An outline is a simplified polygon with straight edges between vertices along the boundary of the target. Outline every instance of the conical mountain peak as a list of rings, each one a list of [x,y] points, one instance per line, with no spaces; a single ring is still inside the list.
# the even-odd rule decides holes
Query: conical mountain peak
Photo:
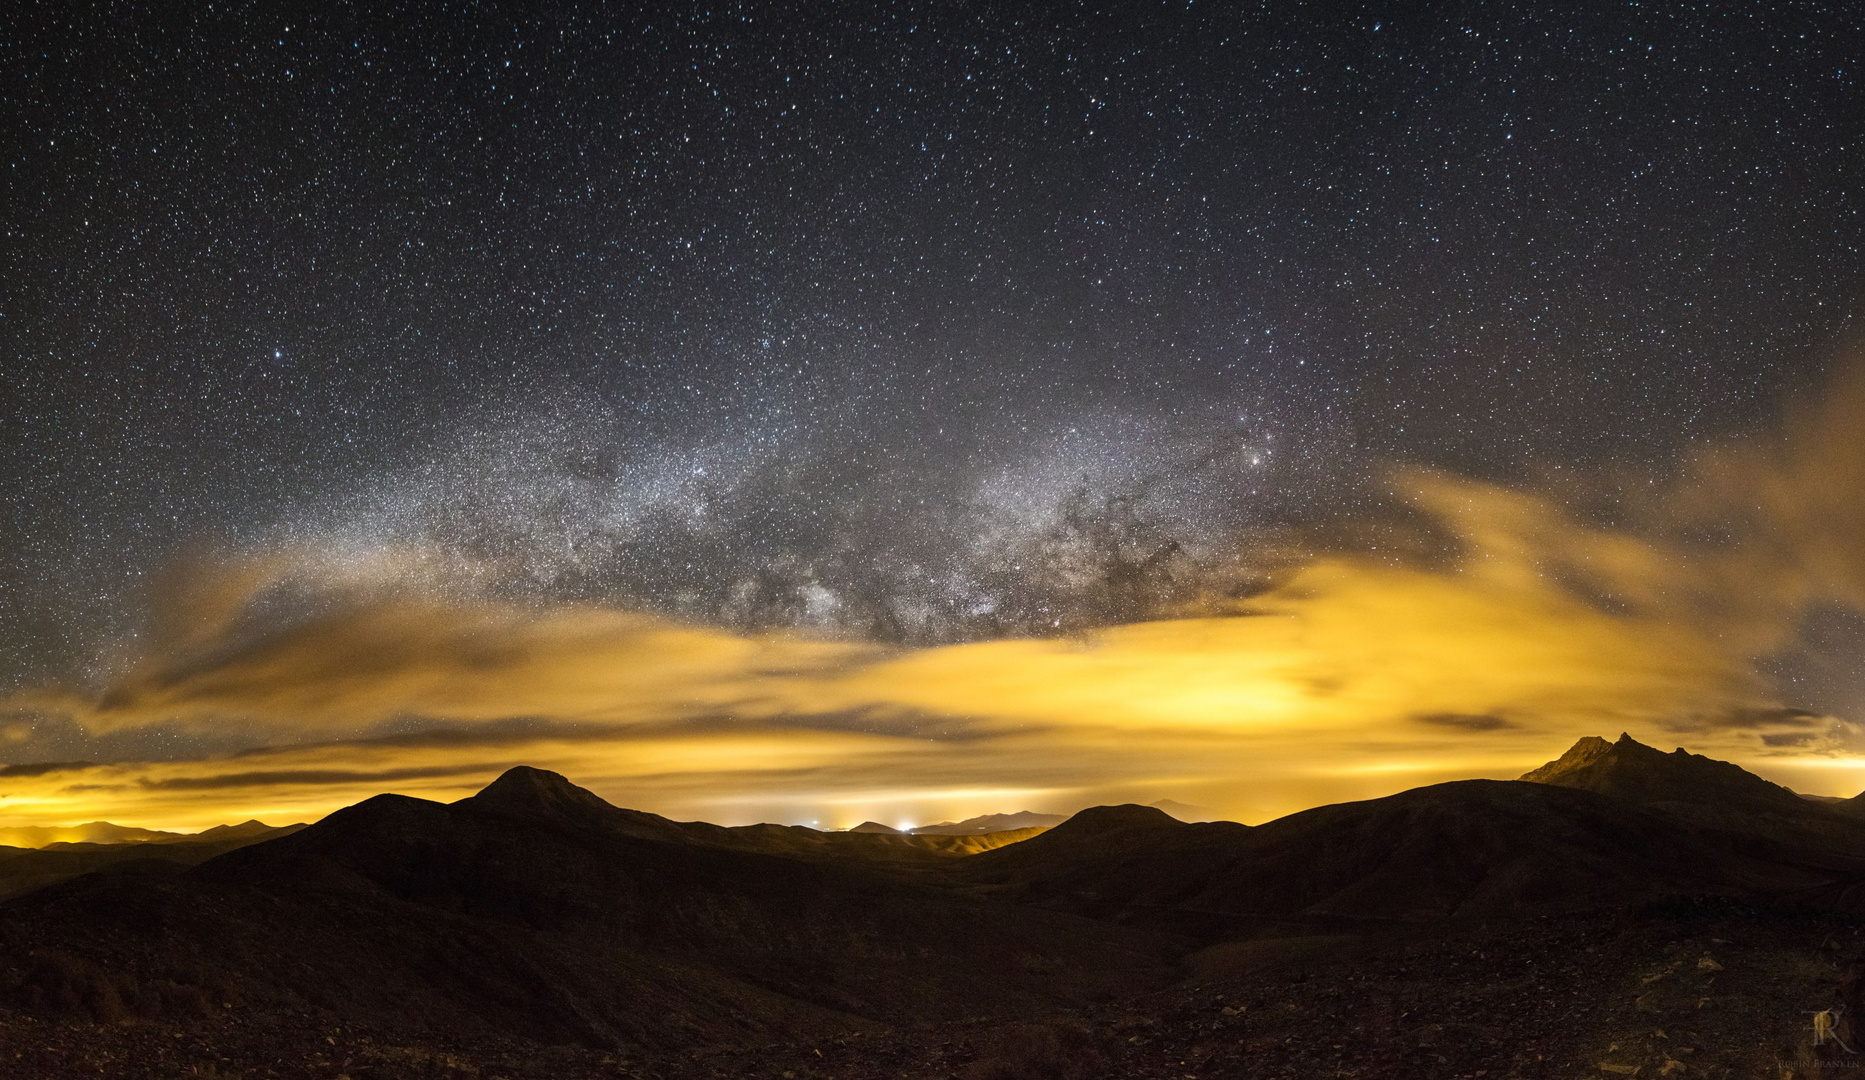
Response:
[[[508,770],[469,800],[476,808],[495,810],[508,813],[558,816],[568,813],[613,812],[615,808],[595,794],[573,783],[561,774],[528,766],[517,766]]]
[[[618,807],[553,771],[519,765],[508,770],[474,796],[462,801],[461,805],[509,817],[627,835],[639,838],[687,843],[695,840],[687,828],[654,814]]]

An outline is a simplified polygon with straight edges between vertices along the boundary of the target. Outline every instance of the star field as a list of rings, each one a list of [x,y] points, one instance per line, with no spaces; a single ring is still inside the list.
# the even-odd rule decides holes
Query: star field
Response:
[[[775,4],[520,7],[334,4],[179,9],[34,7],[0,41],[6,196],[0,319],[8,343],[0,428],[0,679],[14,687],[112,669],[177,559],[282,547],[301,553],[306,594],[386,575],[404,589],[616,604],[739,628],[795,626],[863,640],[921,643],[1072,631],[1151,615],[1210,585],[1235,594],[1379,502],[1390,462],[1415,462],[1505,483],[1561,470],[1661,469],[1696,441],[1755,425],[1821,372],[1861,293],[1861,22],[1841,5],[1610,5],[1582,15],[1527,6]],[[412,570],[383,551],[439,553]]]

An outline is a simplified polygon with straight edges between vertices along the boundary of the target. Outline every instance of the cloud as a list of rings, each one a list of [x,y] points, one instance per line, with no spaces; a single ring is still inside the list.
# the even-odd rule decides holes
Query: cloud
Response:
[[[1207,590],[1181,605],[1187,613],[1049,637],[1011,637],[912,649],[689,623],[596,603],[518,603],[473,585],[474,570],[428,548],[351,551],[287,547],[230,562],[221,581],[205,559],[163,596],[171,609],[136,660],[96,686],[46,687],[10,700],[13,713],[65,716],[95,736],[158,728],[250,731],[264,746],[250,753],[180,762],[127,762],[0,773],[0,814],[45,824],[104,816],[149,825],[319,813],[387,786],[437,797],[460,797],[511,763],[558,768],[620,802],[662,812],[733,819],[942,818],[1172,794],[1247,819],[1457,776],[1516,776],[1584,735],[1630,733],[1750,763],[1804,789],[1849,794],[1865,781],[1857,727],[1801,706],[1775,669],[1839,680],[1856,665],[1762,663],[1795,648],[1810,604],[1865,611],[1865,377],[1849,374],[1822,403],[1792,408],[1780,432],[1704,450],[1672,485],[1623,486],[1609,514],[1574,492],[1522,491],[1417,469],[1395,472],[1391,487],[1413,512],[1403,557],[1342,542],[1291,562],[1246,600]],[[1847,700],[1843,685],[1818,700]]]
[[[480,763],[461,765],[405,767],[366,771],[333,769],[313,770],[283,770],[217,773],[197,776],[179,776],[138,780],[140,785],[148,790],[197,791],[275,787],[300,787],[323,788],[335,785],[379,785],[384,787],[409,781],[484,775],[498,770],[495,765]]]
[[[95,766],[93,762],[81,761],[77,762],[43,762],[0,766],[0,779],[11,777],[38,777],[58,772],[86,769]]]
[[[385,789],[460,798],[514,763],[555,767],[623,803],[670,814],[718,819],[838,820],[846,809],[886,820],[948,818],[1037,800],[1053,810],[1172,792],[1250,819],[1457,775],[1518,775],[1584,733],[1659,732],[1682,719],[1757,710],[1762,691],[1707,634],[1641,614],[1604,610],[1521,564],[1520,553],[1498,544],[1443,570],[1416,570],[1344,558],[1318,561],[1231,613],[1129,624],[1066,638],[998,640],[905,651],[779,635],[754,637],[589,606],[537,609],[478,601],[384,600],[331,612],[231,645],[150,657],[91,697],[69,691],[32,700],[102,732],[143,724],[240,724],[275,733],[272,747],[228,757],[176,763],[124,763],[15,779],[0,790],[0,813],[36,823],[99,817],[178,826],[257,816],[309,817]],[[416,717],[424,729],[383,733]]]
[[[577,605],[545,610],[512,604],[391,599],[347,607],[235,641],[152,654],[95,694],[64,687],[20,696],[14,705],[68,715],[91,731],[107,732],[154,724],[193,726],[235,724],[289,734],[359,734],[403,717],[424,717],[455,721],[498,721],[530,716],[586,722],[652,721],[729,711],[754,715],[780,707],[767,690],[783,680],[844,665],[872,649],[784,637],[754,638],[608,609]]]
[[[1434,713],[1420,715],[1415,718],[1418,722],[1437,726],[1456,728],[1472,731],[1495,731],[1517,726],[1503,717],[1487,714]]]
[[[1782,732],[1764,733],[1760,737],[1764,745],[1771,747],[1796,747],[1805,746],[1817,740],[1819,736],[1817,732],[1799,731],[1793,732]]]

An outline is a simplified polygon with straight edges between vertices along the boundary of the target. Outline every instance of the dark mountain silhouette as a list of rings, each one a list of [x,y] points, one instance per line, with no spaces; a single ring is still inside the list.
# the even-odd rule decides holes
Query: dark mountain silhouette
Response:
[[[1057,827],[1059,840],[1050,841],[1056,844],[1078,836],[1149,835],[1163,829],[1170,829],[1178,821],[1162,809],[1134,804],[1115,805],[1092,807],[1079,812]]]
[[[1178,820],[1190,823],[1223,820],[1222,815],[1213,809],[1170,799],[1161,799],[1147,805],[1164,811]]]
[[[917,827],[909,831],[915,835],[979,835],[1014,830],[1049,828],[1061,823],[1067,816],[1024,811],[1012,813],[996,813],[969,818],[958,822],[942,822]]]
[[[1260,825],[1180,822],[1154,806],[1095,806],[1049,828],[953,836],[682,823],[614,806],[554,773],[518,767],[456,804],[380,795],[297,831],[237,847],[194,865],[134,859],[0,903],[0,1034],[69,1032],[69,1046],[46,1060],[92,1062],[69,1076],[148,1059],[147,1076],[186,1073],[178,1061],[263,1071],[295,1054],[312,1075],[447,1075],[457,1060],[506,1076],[626,1076],[613,1054],[654,1064],[640,1075],[1181,1075],[1221,1056],[1252,1076],[1258,1061],[1301,1061],[1297,1074],[1359,1060],[1363,1075],[1434,1075],[1457,1045],[1465,1073],[1513,1050],[1481,1031],[1411,1033],[1403,1017],[1430,1014],[1445,992],[1468,990],[1466,1012],[1514,1016],[1527,1003],[1626,982],[1625,1009],[1647,1033],[1669,993],[1683,1012],[1665,1024],[1674,1031],[1739,987],[1778,1012],[1782,972],[1841,970],[1780,951],[1865,930],[1865,821],[1720,762],[1593,738],[1520,781],[1461,781],[1306,811]],[[1369,975],[1368,957],[1385,957],[1381,984],[1348,1014],[1336,1011],[1337,990],[1288,981],[1295,970],[1336,971],[1350,988]],[[1545,1042],[1588,1069],[1624,1047],[1569,1023]],[[1179,977],[1179,993],[1219,993],[1195,1018],[1151,995]],[[1732,936],[1756,943],[1751,965],[1714,984]],[[1393,1031],[1422,1054],[1410,1072],[1379,1056]],[[881,1039],[832,1070],[823,1050],[849,1047],[857,1029]],[[153,1035],[216,1032],[191,1058]],[[1701,946],[1676,944],[1689,919],[1717,927]],[[1058,1010],[1111,1025],[1104,1031],[1040,1020]],[[982,1016],[1014,1025],[985,1040],[963,1035]],[[542,1045],[590,1047],[548,1058]],[[236,825],[225,845],[261,833]]]
[[[466,802],[495,813],[516,806],[529,815],[536,806],[553,821],[637,838],[823,861],[850,861],[868,870],[879,864],[924,868],[1027,838],[1032,832],[1009,831],[978,836],[913,836],[872,821],[843,832],[823,832],[804,827],[767,824],[723,828],[706,822],[675,822],[653,814],[616,807],[555,773],[521,766],[510,770]]]
[[[165,839],[110,843],[56,842],[41,848],[0,848],[0,901],[82,875],[138,863],[167,864],[181,867],[192,866],[240,847],[274,837],[288,835],[305,827],[301,824],[272,828],[254,820],[235,826],[220,826],[195,834],[162,834]]]
[[[1086,812],[1041,837],[969,860],[960,870],[968,879],[1000,888],[1020,901],[1121,921],[1156,924],[1204,937],[1267,922],[1419,921],[1457,915],[1514,913],[1613,903],[1667,893],[1727,889],[1745,892],[1766,880],[1766,875],[1718,852],[1668,820],[1598,795],[1509,782],[1467,781],[1419,789],[1383,799],[1318,808],[1252,828],[1227,823],[1183,824],[1157,811],[1149,822],[1130,813],[1100,817]]]
[[[415,1031],[494,1034],[553,1042],[661,1048],[706,1039],[845,1029],[851,1024],[1043,1007],[1159,978],[1158,948],[1094,923],[935,891],[854,859],[806,860],[717,845],[666,819],[614,807],[554,774],[519,768],[475,796],[450,805],[386,794],[347,808],[293,835],[235,851],[185,872],[163,876],[94,875],[18,898],[0,916],[0,992],[18,1007],[65,1007],[100,1017],[189,1015],[218,1002],[264,1016],[318,1015]]]
[[[23,826],[0,828],[0,845],[23,848],[40,848],[59,842],[115,844],[187,839],[189,834],[169,832],[117,825],[109,822],[96,821],[67,827]]]
[[[701,823],[687,823],[682,826],[694,842],[792,857],[837,860],[855,859],[864,864],[883,862],[905,867],[932,868],[956,858],[1014,843],[1040,833],[1041,829],[1011,830],[972,835],[927,835],[886,832],[821,832],[801,826],[759,825],[722,828]]]
[[[303,823],[277,827],[271,826],[255,819],[250,819],[240,824],[215,826],[185,838],[179,842],[217,842],[229,840],[241,840],[254,841],[298,830],[304,827]]]
[[[1808,810],[1808,801],[1791,790],[1758,777],[1736,765],[1690,753],[1680,748],[1667,755],[1624,734],[1614,743],[1598,737],[1584,737],[1558,759],[1524,775],[1521,780],[1585,790],[1635,803],[1697,805],[1797,815]]]
[[[523,816],[545,818],[557,824],[593,829],[621,836],[794,857],[833,860],[854,859],[864,866],[876,862],[930,865],[1026,838],[1016,831],[973,837],[912,836],[873,821],[843,832],[823,832],[804,827],[767,824],[725,827],[703,822],[675,822],[657,815],[616,807],[556,773],[520,766],[509,770],[465,803],[496,814],[516,810]]]
[[[1067,820],[1070,815],[1048,814],[1028,811],[977,816],[957,822],[941,822],[909,829],[913,835],[981,835],[1010,830],[1039,829],[1052,828]],[[1168,799],[1162,799],[1148,805],[1164,812],[1180,821],[1195,822],[1218,820],[1220,816],[1216,811]]]
[[[1604,907],[1675,894],[1747,896],[1852,896],[1865,869],[1865,826],[1731,765],[1687,754],[1664,754],[1625,738],[1614,744],[1593,737],[1523,781],[1462,781],[1419,788],[1386,798],[1315,808],[1252,828],[1229,823],[1185,824],[1143,806],[1094,808],[1031,840],[969,859],[955,869],[969,881],[1021,901],[1101,918],[1173,929],[1203,939],[1279,925],[1328,927],[1383,922],[1413,923],[1450,917],[1495,918]],[[1698,802],[1690,786],[1699,777],[1713,794]]]
[[[0,828],[0,845],[17,848],[46,848],[64,845],[188,844],[236,839],[259,839],[278,831],[300,828],[302,824],[274,827],[253,819],[237,825],[219,825],[197,833],[183,833],[124,826],[100,821],[65,827],[27,826]]]
[[[1846,881],[1865,872],[1865,847],[1860,838],[1865,816],[1849,812],[1845,803],[1810,799],[1750,773],[1736,765],[1676,749],[1668,754],[1623,735],[1613,743],[1598,737],[1583,738],[1558,759],[1524,775],[1522,780],[1595,792],[1664,816],[1717,840],[1727,851],[1761,861],[1826,870],[1831,881]]]
[[[1132,804],[1087,808],[1038,836],[1015,846],[1019,849],[1013,857],[993,861],[989,866],[1016,866],[1018,878],[1051,880],[1068,874],[1072,868],[1099,865],[1114,859],[1171,848],[1182,839],[1181,823],[1159,809]],[[1225,835],[1247,833],[1247,826],[1219,827]]]

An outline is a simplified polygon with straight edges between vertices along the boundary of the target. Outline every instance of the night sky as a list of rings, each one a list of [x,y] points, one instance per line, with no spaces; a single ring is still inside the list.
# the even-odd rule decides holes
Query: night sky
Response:
[[[1588,525],[1622,525],[1628,491],[1678,483],[1704,448],[1781,430],[1784,405],[1835,377],[1864,291],[1865,21],[1845,4],[1516,6],[851,4],[561,5],[45,5],[0,23],[0,139],[6,170],[0,285],[0,689],[105,702],[156,662],[165,684],[345,613],[391,604],[641,614],[732,636],[791,630],[824,647],[904,649],[1083,633],[1242,601],[1325,555],[1387,565],[1454,552],[1405,500],[1394,475],[1435,475],[1544,499]],[[210,722],[154,715],[110,725],[33,701],[0,745],[0,762],[164,760],[298,741],[222,702]],[[1813,654],[1762,663],[1775,703],[1838,714],[1861,636],[1849,607],[1816,611]],[[393,732],[448,726],[450,716],[402,710]]]

